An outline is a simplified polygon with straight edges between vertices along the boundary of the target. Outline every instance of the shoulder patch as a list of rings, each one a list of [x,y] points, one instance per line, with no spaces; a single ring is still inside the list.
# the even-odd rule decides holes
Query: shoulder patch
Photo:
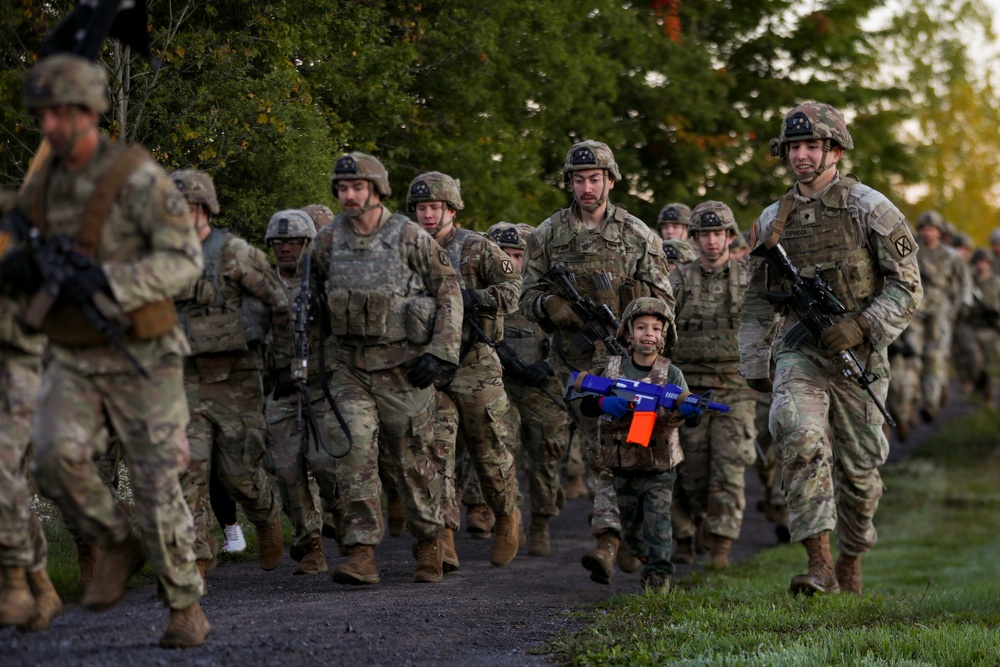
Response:
[[[544,255],[545,250],[543,245],[535,234],[533,234],[527,238],[526,245],[529,256],[533,260],[538,259]]]
[[[451,265],[447,252],[442,248],[437,248],[437,254],[440,265],[441,264],[444,266],[450,267]]]
[[[503,259],[505,260],[501,260],[501,267],[502,271],[506,274],[514,274],[514,268],[511,260],[507,259]]]
[[[896,261],[903,261],[912,255],[916,249],[916,245],[909,227],[905,222],[901,222],[890,233],[887,237],[882,237],[886,239],[886,245],[891,254]]]

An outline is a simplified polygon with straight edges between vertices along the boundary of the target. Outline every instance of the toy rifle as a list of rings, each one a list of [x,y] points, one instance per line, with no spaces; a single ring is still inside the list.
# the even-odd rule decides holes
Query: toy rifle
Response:
[[[547,282],[569,302],[574,312],[584,325],[584,329],[571,343],[578,349],[586,349],[600,341],[604,344],[609,354],[626,356],[627,352],[616,338],[620,323],[607,304],[597,305],[588,297],[583,297],[575,287],[575,278],[563,266],[552,266],[545,275]],[[605,287],[610,288],[610,282],[605,275],[603,279],[609,283]]]
[[[818,341],[822,332],[836,323],[834,316],[845,312],[846,308],[835,296],[829,286],[818,271],[809,279],[803,278],[779,242],[768,247],[768,243],[761,243],[750,254],[762,258],[790,285],[789,292],[767,291],[766,298],[770,303],[790,306],[799,317],[799,321],[782,338],[791,349],[797,349],[805,339],[811,335]],[[871,385],[880,379],[880,375],[866,370],[865,366],[852,348],[838,354],[835,359],[840,367],[844,378],[855,380],[868,394],[885,419],[890,428],[897,426],[885,406],[874,393]]]
[[[629,402],[629,406],[634,412],[633,418],[627,437],[627,443],[648,447],[654,428],[659,407],[674,411],[685,403],[697,406],[703,410],[714,410],[720,412],[729,412],[729,405],[711,401],[715,390],[710,390],[701,395],[692,394],[673,384],[659,385],[623,378],[616,379],[593,375],[583,372],[571,372],[566,385],[565,400],[577,399],[587,395],[606,396],[616,396]]]

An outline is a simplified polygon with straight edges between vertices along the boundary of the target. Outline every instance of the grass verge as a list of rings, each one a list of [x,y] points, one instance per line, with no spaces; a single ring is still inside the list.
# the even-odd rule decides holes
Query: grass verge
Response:
[[[588,628],[556,639],[546,649],[563,665],[718,665],[763,666],[1000,665],[1000,494],[995,480],[1000,479],[1000,413],[987,409],[944,426],[905,463],[885,472],[886,493],[876,520],[880,545],[863,559],[865,595],[794,598],[786,592],[791,576],[805,570],[805,554],[800,545],[788,545],[766,551],[726,571],[700,573],[677,583],[668,594],[619,595],[585,612]]]

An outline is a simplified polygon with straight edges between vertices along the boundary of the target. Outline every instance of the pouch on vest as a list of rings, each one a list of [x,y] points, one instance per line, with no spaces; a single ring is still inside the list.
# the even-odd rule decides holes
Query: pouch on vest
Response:
[[[392,299],[384,293],[378,292],[369,292],[367,296],[365,307],[364,335],[368,337],[381,338],[392,340],[399,340],[405,332],[389,331],[390,310],[392,306]],[[353,310],[354,293],[352,293],[352,316]]]
[[[330,330],[332,335],[337,336],[344,336],[348,334],[348,306],[349,292],[346,290],[331,290],[327,295],[327,303],[330,313]]]
[[[188,318],[188,336],[193,355],[216,352],[242,351],[248,349],[241,318],[235,317],[227,310],[223,310]]]

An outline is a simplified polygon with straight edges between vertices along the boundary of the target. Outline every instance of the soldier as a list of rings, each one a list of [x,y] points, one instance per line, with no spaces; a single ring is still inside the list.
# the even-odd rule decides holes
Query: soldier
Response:
[[[860,556],[873,547],[878,536],[872,522],[883,488],[878,468],[886,459],[889,445],[881,429],[883,420],[866,392],[853,379],[845,378],[834,355],[853,348],[881,378],[870,387],[884,401],[888,383],[886,347],[906,326],[922,297],[915,242],[902,214],[881,194],[835,169],[844,151],[854,147],[842,115],[829,105],[808,101],[786,113],[779,138],[772,142],[772,152],[787,159],[797,183],[776,203],[765,209],[754,228],[753,238],[772,245],[778,238],[793,263],[806,275],[820,272],[846,310],[817,340],[810,336],[794,350],[779,336],[796,324],[799,315],[790,309],[779,309],[766,300],[767,289],[787,289],[780,276],[756,258],[743,305],[739,334],[740,370],[752,390],[771,391],[771,361],[775,362],[770,427],[782,453],[783,481],[788,507],[791,541],[804,543],[809,558],[808,573],[792,578],[792,593],[827,593],[839,591],[861,593]],[[838,530],[840,553],[835,567],[830,553],[829,534]]]
[[[940,240],[944,221],[937,211],[927,211],[920,215],[917,224],[921,250],[917,258],[925,296],[917,310],[910,328],[922,360],[919,413],[925,423],[936,419],[943,401],[943,395],[948,379],[948,361],[951,350],[953,325],[962,304],[967,302],[965,286],[967,282],[964,266],[956,252]]]
[[[1000,368],[1000,278],[993,273],[989,254],[984,250],[977,250],[972,258],[974,284],[973,289],[973,303],[968,312],[965,323],[969,330],[971,341],[968,363],[973,381],[973,388],[984,402],[989,403],[993,396],[992,384]]]
[[[266,432],[262,379],[263,361],[262,345],[270,316],[276,348],[281,355],[290,350],[292,335],[287,297],[272,274],[265,254],[231,233],[210,227],[210,217],[221,211],[211,177],[204,172],[185,170],[172,173],[171,178],[184,196],[201,244],[204,268],[201,277],[189,291],[176,299],[177,310],[192,350],[184,366],[184,381],[191,417],[187,431],[191,454],[189,465],[180,480],[194,518],[197,538],[194,550],[203,573],[212,567],[215,555],[209,541],[208,510],[209,479],[213,466],[228,495],[240,504],[257,530],[259,567],[271,571],[280,563],[283,547],[278,494],[272,477],[263,468]],[[287,365],[288,357],[283,355],[277,366]]]
[[[671,203],[664,206],[659,213],[657,223],[671,272],[677,265],[693,262],[697,257],[697,248],[689,241],[691,209],[686,205],[679,203]]]
[[[308,424],[310,406],[300,406],[299,391],[288,369],[284,369],[275,375],[278,380],[266,404],[265,412],[268,434],[266,463],[275,477],[282,505],[292,524],[292,544],[290,553],[298,563],[293,569],[292,575],[317,574],[328,570],[321,537],[323,524],[322,508],[317,505],[310,486],[305,454],[308,449],[322,446]],[[274,214],[268,224],[265,241],[272,249],[277,262],[272,269],[273,275],[284,290],[289,304],[295,304],[302,286],[302,256],[308,252],[316,231],[313,219],[303,210],[285,210]],[[324,342],[318,318],[308,326],[309,350],[307,386],[313,389],[311,411],[318,421],[327,411],[325,395],[319,389],[321,368],[320,347]],[[279,351],[282,357],[294,357],[294,348]],[[320,305],[317,301],[307,306],[314,313]]]
[[[636,297],[653,296],[663,299],[671,309],[674,301],[670,287],[661,239],[640,220],[628,214],[624,207],[610,203],[607,196],[622,177],[613,154],[605,143],[583,140],[572,146],[567,154],[563,170],[564,179],[575,197],[572,206],[557,212],[541,224],[527,242],[520,310],[528,319],[554,331],[555,369],[563,380],[568,372],[594,368],[603,364],[607,350],[592,345],[572,343],[584,325],[547,274],[552,267],[561,266],[574,276],[577,290],[599,305],[607,305],[616,316]],[[601,469],[596,457],[600,447],[596,419],[582,416],[578,406],[571,406],[571,418],[584,434],[589,462],[596,476],[594,516],[590,529],[599,542],[589,561],[607,563],[607,572],[592,573],[592,580],[608,579],[620,544],[621,527],[610,471]],[[629,563],[629,567],[637,568],[639,563]]]
[[[317,293],[325,295],[336,352],[331,368],[330,386],[348,427],[351,440],[328,411],[325,421],[334,451],[349,453],[337,460],[329,452],[309,449],[307,459],[325,500],[338,500],[344,515],[341,545],[351,560],[334,568],[333,581],[347,584],[372,584],[380,582],[373,551],[382,538],[377,434],[383,432],[392,460],[409,529],[417,540],[415,582],[439,582],[443,577],[441,548],[443,475],[434,458],[434,379],[442,369],[458,363],[462,306],[458,282],[446,252],[405,216],[391,213],[380,201],[391,194],[387,171],[375,157],[357,151],[337,159],[330,185],[345,209],[317,234],[312,251]]]
[[[519,430],[511,435],[521,439],[531,502],[531,521],[528,533],[529,556],[549,556],[551,552],[549,528],[550,519],[559,514],[559,478],[558,465],[569,443],[569,419],[567,411],[546,396],[540,387],[546,387],[553,396],[560,396],[564,388],[546,360],[550,345],[548,337],[539,325],[528,320],[518,311],[507,316],[504,323],[504,340],[526,367],[522,375],[505,366],[503,379],[506,391],[520,417]],[[489,228],[488,233],[509,256],[519,274],[522,269],[526,240],[535,231],[530,225],[500,222]]]
[[[76,534],[101,546],[104,554],[81,604],[94,611],[110,609],[123,597],[128,579],[150,558],[159,596],[171,610],[169,624],[159,643],[164,647],[201,646],[211,629],[198,602],[203,590],[193,552],[193,522],[177,478],[187,455],[185,429],[189,417],[182,382],[182,357],[191,351],[176,320],[172,297],[194,283],[202,267],[198,244],[181,195],[144,149],[115,144],[99,133],[98,116],[108,109],[106,76],[100,66],[75,55],[57,54],[40,61],[29,73],[24,88],[25,107],[34,114],[53,151],[24,186],[18,208],[46,240],[66,233],[88,262],[77,261],[76,274],[59,286],[59,297],[40,325],[49,339],[52,358],[45,369],[31,432],[37,481],[42,492],[53,500]],[[107,420],[119,436],[129,470],[141,540],[133,534],[126,515],[94,467],[93,454],[107,447]],[[33,295],[43,283],[38,256],[28,247],[9,251],[0,270],[0,282],[16,294]],[[95,307],[114,322],[127,321],[127,337],[119,348],[93,324]]]
[[[679,467],[678,478],[688,500],[689,508],[700,527],[716,567],[728,567],[732,542],[739,537],[745,506],[745,470],[755,462],[754,435],[755,399],[738,374],[739,350],[737,340],[740,310],[748,279],[746,265],[729,257],[729,245],[740,232],[730,208],[719,201],[706,201],[696,206],[690,218],[691,232],[700,253],[699,260],[671,273],[672,288],[676,299],[676,321],[678,339],[670,354],[671,360],[682,369],[692,392],[700,394],[714,388],[718,390],[716,400],[729,405],[728,413],[711,412],[703,416],[699,424],[680,433],[685,460]]]
[[[407,195],[407,205],[425,231],[431,234],[458,270],[464,313],[460,364],[454,374],[439,377],[436,386],[450,396],[458,410],[460,438],[473,465],[484,499],[496,518],[490,556],[491,564],[498,567],[508,564],[516,555],[521,524],[518,488],[514,459],[505,444],[507,434],[502,420],[510,407],[502,380],[503,372],[496,351],[484,342],[470,322],[470,317],[494,343],[503,339],[504,316],[515,309],[521,286],[521,276],[505,253],[488,236],[455,227],[456,213],[463,208],[459,181],[438,171],[418,175],[411,183]],[[452,530],[445,530],[445,540],[451,539]],[[454,550],[453,542],[445,547]]]
[[[731,258],[737,261],[744,261],[749,254],[750,248],[745,234],[738,232],[731,243],[729,249]]]

